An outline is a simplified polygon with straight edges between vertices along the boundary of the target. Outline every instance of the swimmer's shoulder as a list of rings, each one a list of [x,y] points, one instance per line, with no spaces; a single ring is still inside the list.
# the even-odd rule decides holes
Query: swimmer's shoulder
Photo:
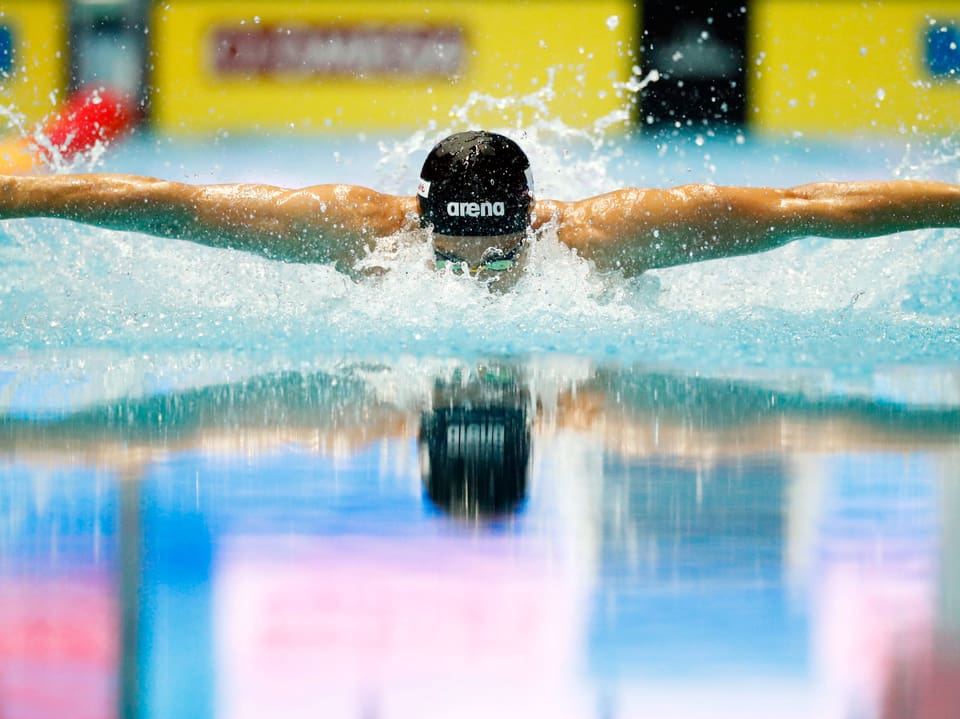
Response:
[[[321,184],[292,191],[281,200],[289,212],[310,223],[314,229],[331,231],[342,236],[367,239],[388,236],[416,225],[418,217],[416,197],[387,194],[364,186],[341,184]]]
[[[556,227],[557,237],[562,243],[577,251],[580,256],[592,261],[599,270],[620,270],[631,276],[639,274],[656,265],[644,250],[658,236],[654,232],[662,218],[657,210],[662,201],[658,196],[663,190],[638,187],[628,187],[576,201],[537,200],[532,227],[536,230],[550,222]]]
[[[656,201],[656,194],[664,191],[650,188],[636,187],[628,187],[573,201],[564,201],[549,199],[538,199],[535,204],[535,228],[552,220],[567,223],[588,223],[609,218],[625,211],[632,212],[646,203]]]
[[[571,246],[600,243],[617,239],[621,236],[624,222],[636,221],[643,213],[644,206],[654,200],[649,194],[654,191],[645,188],[629,187],[574,201],[563,201],[548,199],[536,201],[532,222],[533,229],[537,230],[548,223],[556,225],[560,239]]]

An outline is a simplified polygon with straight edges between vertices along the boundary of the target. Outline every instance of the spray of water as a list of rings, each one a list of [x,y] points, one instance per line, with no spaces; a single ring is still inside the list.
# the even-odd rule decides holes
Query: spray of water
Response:
[[[64,119],[58,114],[63,110],[59,106],[58,94],[54,92],[50,94],[51,111],[38,122],[30,123],[24,114],[13,106],[0,106],[0,119],[5,125],[3,135],[6,142],[17,142],[33,157],[37,171],[54,173],[89,172],[100,166],[111,142],[100,137],[77,147],[72,147],[80,128],[67,122],[65,127],[69,128],[65,134],[55,132],[51,137],[50,128]],[[82,101],[88,105],[95,106],[107,101],[100,89],[93,88],[82,93]]]
[[[359,265],[360,277],[342,275],[330,267],[289,264],[180,242],[40,220],[6,224],[0,233],[0,361],[7,372],[68,375],[96,385],[100,376],[109,377],[119,392],[138,381],[146,389],[167,388],[182,382],[220,380],[284,369],[303,369],[341,357],[437,357],[574,355],[686,372],[869,376],[879,365],[950,365],[960,353],[960,261],[955,231],[918,232],[860,242],[803,241],[768,254],[674,268],[631,279],[600,273],[559,242],[552,226],[529,238],[526,267],[516,286],[507,292],[477,279],[431,269],[429,246],[420,230],[386,240]],[[532,158],[538,196],[572,200],[626,185],[712,179],[736,167],[758,175],[771,171],[805,183],[806,150],[721,134],[647,140],[630,137],[627,122],[636,93],[657,76],[636,74],[611,90],[623,94],[625,107],[586,128],[572,127],[550,113],[554,75],[529,95],[500,98],[475,93],[450,113],[448,126],[432,126],[393,143],[384,142],[369,183],[390,192],[409,193],[423,156],[439,137],[474,125],[471,118],[494,106],[512,121],[491,129],[515,137]],[[956,142],[947,141],[928,156],[908,158],[910,176],[958,171]],[[299,170],[302,154],[293,149],[289,165]],[[361,271],[376,267],[387,271],[368,276]]]

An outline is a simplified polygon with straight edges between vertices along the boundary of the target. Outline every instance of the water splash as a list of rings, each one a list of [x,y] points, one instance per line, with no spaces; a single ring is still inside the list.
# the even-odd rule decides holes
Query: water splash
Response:
[[[419,167],[424,156],[436,142],[453,133],[480,127],[479,118],[488,118],[493,110],[504,120],[502,125],[482,128],[506,135],[517,141],[531,158],[538,195],[574,200],[568,195],[573,187],[581,196],[605,192],[617,187],[609,171],[609,164],[621,155],[620,144],[629,137],[637,98],[643,89],[660,78],[656,69],[641,77],[640,67],[634,66],[628,80],[611,82],[611,90],[620,100],[620,106],[585,127],[571,125],[554,113],[552,105],[556,97],[557,68],[546,68],[544,80],[530,93],[501,96],[477,91],[471,92],[463,103],[450,109],[448,123],[442,127],[435,125],[392,143],[380,142],[381,159],[378,165],[379,185],[395,192],[405,192],[410,185],[410,169]],[[576,80],[585,85],[586,78],[581,74]]]
[[[223,381],[270,371],[307,368],[340,357],[465,357],[485,355],[570,355],[694,373],[824,374],[850,382],[871,376],[877,367],[952,365],[960,354],[960,302],[956,290],[960,269],[956,231],[927,231],[858,242],[803,241],[767,254],[663,270],[632,279],[598,272],[560,242],[550,225],[530,240],[524,275],[509,293],[475,279],[430,269],[430,250],[419,231],[392,238],[363,262],[388,271],[360,280],[325,267],[279,263],[240,253],[50,221],[32,220],[0,226],[0,372],[56,377],[65,382],[109,382],[115,391],[130,391],[131,383],[154,389],[185,382]],[[738,141],[736,136],[677,137],[649,141],[630,137],[621,124],[636,91],[656,77],[635,75],[621,87],[628,105],[587,128],[572,128],[549,114],[549,81],[528,97],[501,98],[473,95],[451,113],[449,127],[430,127],[394,142],[380,141],[381,160],[361,181],[384,190],[409,195],[425,151],[442,135],[472,125],[471,112],[499,102],[516,117],[537,118],[523,127],[514,121],[495,129],[517,138],[532,157],[539,196],[573,199],[652,179],[667,181],[705,181],[719,175],[744,185],[755,179],[797,184],[843,172],[849,158],[830,147],[818,152],[813,142]],[[956,142],[912,148],[907,170],[911,176],[956,172]],[[170,144],[159,154],[152,145],[131,161],[145,173],[163,176],[171,154],[189,165],[190,146]],[[285,154],[270,150],[270,171],[297,175],[309,150],[302,139]],[[237,156],[254,157],[249,139],[223,140]],[[197,168],[209,168],[209,153],[200,148],[192,160]],[[325,170],[335,175],[341,168],[335,161]],[[856,158],[872,156],[858,147]]]
[[[0,121],[5,122],[5,131],[1,134],[19,141],[34,158],[37,170],[52,173],[90,172],[102,165],[110,144],[107,139],[96,139],[81,149],[71,148],[79,128],[72,128],[59,142],[51,138],[51,128],[61,120],[59,102],[56,91],[50,94],[51,110],[41,120],[31,124],[24,113],[14,106],[0,105]],[[104,101],[106,92],[95,87],[83,93],[83,101],[96,106]]]
[[[29,137],[32,131],[27,128],[27,120],[25,115],[12,105],[0,105],[0,117],[5,123],[5,134],[12,134],[17,137],[25,139]],[[39,129],[39,125],[33,129]]]

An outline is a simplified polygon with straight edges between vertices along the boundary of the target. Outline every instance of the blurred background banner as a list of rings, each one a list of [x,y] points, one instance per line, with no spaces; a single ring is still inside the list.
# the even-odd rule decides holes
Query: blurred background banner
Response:
[[[105,87],[129,99],[155,130],[177,134],[282,130],[309,133],[344,131],[398,132],[463,124],[510,127],[557,121],[570,128],[636,125],[653,133],[728,125],[773,134],[951,132],[960,122],[960,0],[893,0],[885,2],[779,0],[707,1],[452,0],[432,2],[378,0],[338,3],[331,0],[169,0],[1,0],[0,5],[0,104],[32,123],[44,118],[80,88]]]
[[[841,0],[814,3],[795,0],[755,0],[751,4],[748,79],[750,91],[749,125],[765,131],[788,132],[921,131],[950,131],[960,125],[960,2],[903,0],[882,3]]]
[[[155,66],[151,99],[154,122],[161,131],[174,132],[292,128],[313,131],[328,129],[408,130],[448,122],[450,109],[463,104],[475,91],[501,98],[530,95],[550,85],[556,94],[550,105],[551,114],[572,126],[586,126],[623,106],[613,84],[629,80],[635,60],[636,11],[632,2],[613,0],[585,3],[566,0],[523,2],[469,0],[427,3],[376,0],[359,2],[224,2],[220,0],[175,0],[154,5],[152,20]],[[495,126],[514,120],[515,114],[492,108],[484,120]],[[529,121],[535,120],[537,110],[531,106]]]
[[[60,99],[59,94],[65,89],[68,70],[66,3],[59,0],[3,0],[0,4],[0,104],[15,109],[28,122],[39,120],[49,112]]]

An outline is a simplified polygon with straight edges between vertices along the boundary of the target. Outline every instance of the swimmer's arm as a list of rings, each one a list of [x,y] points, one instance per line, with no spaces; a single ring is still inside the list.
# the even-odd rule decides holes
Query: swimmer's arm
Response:
[[[843,239],[856,239],[924,228],[960,226],[960,185],[922,181],[882,181],[876,182],[816,183],[785,189],[690,185],[664,190],[627,189],[573,203],[550,203],[554,215],[558,217],[560,238],[604,269],[619,268],[632,275],[648,269],[766,251],[802,237],[815,236]]]
[[[0,177],[0,219],[43,217],[64,219],[116,230],[126,230],[255,252],[283,260],[353,263],[377,239],[404,229],[415,206],[415,198],[386,195],[361,187],[345,185],[321,185],[295,190],[252,184],[192,185],[131,175],[95,174],[36,177]]]

